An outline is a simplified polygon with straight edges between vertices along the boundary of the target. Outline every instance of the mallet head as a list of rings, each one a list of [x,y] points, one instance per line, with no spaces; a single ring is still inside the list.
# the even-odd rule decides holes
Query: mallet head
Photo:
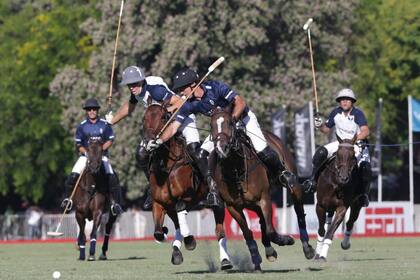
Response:
[[[311,19],[310,17],[305,24],[304,23],[303,30],[307,31],[305,30],[309,30],[308,29],[310,25],[313,21],[312,17]]]

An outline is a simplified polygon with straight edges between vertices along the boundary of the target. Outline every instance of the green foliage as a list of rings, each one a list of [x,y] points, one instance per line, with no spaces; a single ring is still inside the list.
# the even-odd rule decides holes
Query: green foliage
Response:
[[[384,106],[382,118],[384,142],[393,143],[402,143],[407,142],[408,129],[407,120],[407,96],[411,94],[415,97],[420,98],[420,78],[419,74],[420,68],[420,2],[413,0],[403,1],[387,0],[383,1],[361,1],[358,11],[359,18],[355,26],[356,34],[353,39],[351,51],[350,61],[357,76],[353,83],[360,98],[360,105],[364,108],[373,125],[376,101],[382,97]],[[394,166],[402,164],[401,155],[399,160],[395,160],[395,151],[392,157],[386,164]]]
[[[92,50],[79,27],[79,25],[89,11],[88,4],[82,4],[86,1],[75,1],[71,3],[67,1],[39,1],[35,4],[30,1],[20,1],[19,5],[14,1],[2,3],[0,10],[2,21],[0,28],[0,52],[2,59],[0,63],[0,70],[2,74],[0,86],[0,124],[0,155],[0,194],[15,193],[25,198],[37,202],[44,196],[44,190],[57,192],[63,178],[65,165],[71,157],[72,142],[60,125],[61,107],[57,99],[49,96],[49,83],[63,65],[76,63],[80,68],[86,65],[86,59]],[[56,172],[62,176],[55,176]]]

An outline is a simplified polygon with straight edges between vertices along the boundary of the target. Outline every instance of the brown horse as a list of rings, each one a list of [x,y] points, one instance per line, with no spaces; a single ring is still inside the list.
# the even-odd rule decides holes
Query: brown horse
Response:
[[[154,236],[157,241],[162,241],[166,238],[167,228],[163,226],[165,213],[172,219],[176,230],[171,262],[176,265],[180,264],[184,261],[180,250],[183,239],[187,250],[194,250],[196,246],[196,242],[188,227],[186,217],[189,210],[205,197],[207,192],[204,184],[194,179],[193,172],[185,147],[185,140],[177,134],[152,153],[150,163],[150,183],[153,202],[152,212],[155,225]],[[150,104],[146,110],[144,117],[144,121],[143,134],[145,143],[155,138],[166,122],[168,115],[167,111],[164,105],[156,104]],[[224,270],[232,268],[227,251],[225,233],[223,224],[224,220],[224,209],[220,208],[213,209],[216,226],[216,236],[219,241],[220,251],[221,269]]]
[[[86,237],[84,232],[86,223],[85,219],[93,220],[93,226],[90,237],[90,247],[88,261],[95,261],[95,256],[97,231],[104,213],[109,213],[109,218],[106,225],[104,241],[102,247],[102,253],[98,259],[103,260],[107,259],[106,253],[108,249],[109,238],[116,216],[112,215],[110,209],[110,203],[108,195],[108,182],[106,176],[105,170],[102,164],[102,157],[103,153],[101,140],[96,138],[90,138],[87,153],[87,163],[74,196],[76,215],[76,219],[80,229],[78,237],[79,256],[79,260],[85,260],[85,247]]]
[[[262,261],[251,230],[249,230],[245,217],[242,210],[246,208],[255,211],[259,217],[262,235],[262,242],[265,247],[266,256],[269,261],[274,261],[277,257],[277,253],[271,245],[271,241],[279,246],[295,244],[292,237],[279,235],[272,224],[272,206],[270,194],[270,181],[264,164],[259,160],[257,155],[244,131],[236,128],[232,121],[231,112],[231,106],[224,109],[219,109],[214,112],[211,119],[211,129],[216,153],[212,153],[210,166],[214,169],[213,173],[220,193],[227,206],[229,212],[238,223],[242,231],[248,247],[256,270],[261,270],[260,264]],[[303,193],[299,184],[296,182],[290,190],[294,201],[300,229],[301,239],[305,256],[309,259],[314,256],[314,249],[309,245],[302,199]],[[279,138],[268,132],[264,132],[267,141],[285,163],[286,168],[293,172],[297,171],[291,156]]]
[[[345,237],[340,246],[345,250],[350,248],[350,238],[353,226],[359,215],[362,206],[359,201],[358,197],[360,194],[362,182],[358,171],[354,148],[354,144],[357,138],[356,134],[353,139],[348,139],[342,140],[337,136],[339,143],[339,147],[336,153],[336,156],[327,161],[325,167],[321,172],[317,184],[317,198],[316,211],[319,223],[318,233],[318,237],[315,260],[326,261],[327,256],[334,234],[338,227],[344,219],[347,209],[351,207],[350,217],[346,224]],[[325,225],[327,219],[327,230],[325,230]],[[334,216],[331,224],[332,215]]]

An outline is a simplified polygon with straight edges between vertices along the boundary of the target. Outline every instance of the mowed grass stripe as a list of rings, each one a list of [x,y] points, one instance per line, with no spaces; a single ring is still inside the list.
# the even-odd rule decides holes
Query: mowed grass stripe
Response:
[[[51,274],[55,271],[61,271],[61,279],[257,279],[285,279],[289,280],[298,279],[363,279],[367,280],[382,279],[420,279],[420,238],[357,238],[352,240],[352,248],[346,252],[342,250],[338,239],[334,240],[328,256],[328,262],[324,264],[318,264],[305,259],[299,242],[290,247],[275,247],[279,255],[278,260],[272,264],[265,260],[264,248],[260,245],[260,253],[264,260],[262,266],[264,274],[257,274],[246,271],[250,268],[249,255],[244,241],[234,241],[228,242],[229,252],[235,265],[231,272],[225,273],[215,269],[220,267],[217,241],[199,241],[195,251],[187,251],[183,247],[184,263],[179,266],[175,266],[170,263],[171,255],[171,248],[170,243],[158,244],[152,241],[126,242],[110,243],[109,260],[92,262],[82,261],[77,261],[78,253],[74,244],[65,243],[49,244],[6,244],[0,245],[0,279],[53,279]],[[100,245],[97,250],[97,258],[100,251]]]

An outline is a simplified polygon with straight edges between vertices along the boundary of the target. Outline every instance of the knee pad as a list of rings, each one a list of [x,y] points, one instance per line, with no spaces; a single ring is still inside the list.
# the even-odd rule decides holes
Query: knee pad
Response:
[[[322,164],[327,158],[328,156],[328,151],[325,147],[321,146],[316,151],[313,157],[313,161],[312,161],[315,166]]]
[[[136,154],[136,161],[139,167],[141,168],[146,166],[147,167],[149,163],[149,157],[150,155],[146,148],[140,144],[140,145],[137,146],[135,156]]]

